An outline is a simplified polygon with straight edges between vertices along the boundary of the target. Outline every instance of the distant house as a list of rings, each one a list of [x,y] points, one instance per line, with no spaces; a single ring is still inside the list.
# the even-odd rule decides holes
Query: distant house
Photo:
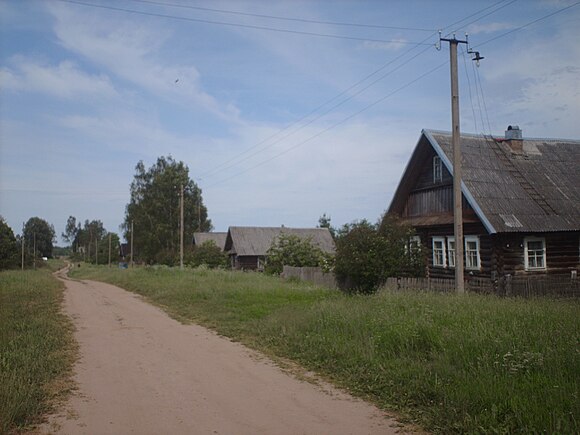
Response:
[[[282,234],[293,235],[297,236],[303,239],[310,239],[313,244],[317,246],[325,252],[330,253],[335,253],[335,245],[332,236],[327,228],[308,228],[302,229],[282,227],[230,227],[227,236],[225,244],[225,251],[230,257],[232,268],[236,269],[253,270],[263,270],[265,262],[267,258],[267,252],[276,238]]]
[[[225,246],[226,238],[228,233],[224,232],[195,232],[193,236],[193,245],[198,246],[208,241],[212,241],[223,251]]]
[[[504,138],[462,134],[461,141],[463,178],[462,183],[463,205],[464,263],[467,278],[475,276],[496,280],[507,275],[514,278],[535,276],[562,275],[574,276],[580,268],[580,141],[553,139],[523,139],[520,128],[509,126]],[[428,276],[437,278],[454,277],[455,247],[453,223],[453,174],[451,133],[423,130],[402,177],[388,210],[415,228],[425,255]]]

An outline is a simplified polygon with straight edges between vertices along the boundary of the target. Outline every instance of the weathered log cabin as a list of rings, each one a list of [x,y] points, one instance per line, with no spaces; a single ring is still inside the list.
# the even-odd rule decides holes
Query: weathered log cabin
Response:
[[[194,232],[193,239],[192,241],[194,246],[200,246],[207,242],[213,242],[217,246],[224,252],[225,243],[227,235],[227,232]]]
[[[464,238],[464,262],[467,280],[473,277],[489,278],[492,282],[508,276],[514,279],[553,275],[566,275],[574,278],[580,268],[580,141],[555,139],[523,139],[520,128],[509,126],[503,138],[479,135],[461,134],[461,143],[463,178],[462,187],[463,230]],[[423,130],[401,179],[388,210],[415,228],[425,259],[427,276],[434,278],[454,278],[455,250],[453,219],[453,155],[451,133],[429,130]]]
[[[276,227],[230,227],[227,234],[225,245],[225,252],[229,255],[232,268],[240,270],[263,270],[267,259],[267,253],[272,244],[281,234],[292,235],[305,239],[310,239],[313,245],[317,246],[324,252],[333,254],[335,251],[335,245],[332,236],[327,228],[298,228]]]

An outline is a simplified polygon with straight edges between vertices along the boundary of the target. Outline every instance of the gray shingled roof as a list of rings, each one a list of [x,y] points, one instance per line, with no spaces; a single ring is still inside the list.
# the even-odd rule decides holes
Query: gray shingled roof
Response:
[[[217,246],[223,250],[225,245],[227,234],[226,232],[195,232],[193,237],[193,241],[194,245],[200,245],[208,241],[213,241]]]
[[[490,233],[501,232],[539,232],[580,230],[580,141],[553,139],[523,139],[523,151],[513,151],[505,140],[474,135],[462,134],[461,139],[463,179],[462,191]],[[453,175],[451,133],[428,130],[422,132],[444,162],[448,169]]]
[[[310,238],[314,244],[320,248],[325,252],[331,253],[335,253],[335,245],[332,236],[327,228],[308,228],[304,229],[281,227],[230,227],[228,233],[225,248],[227,252],[234,253],[240,256],[265,256],[275,238],[282,234],[294,235],[303,239]]]

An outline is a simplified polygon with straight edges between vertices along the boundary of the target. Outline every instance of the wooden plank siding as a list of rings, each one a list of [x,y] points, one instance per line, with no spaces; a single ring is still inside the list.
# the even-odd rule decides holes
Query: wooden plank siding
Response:
[[[571,271],[580,269],[580,232],[555,232],[557,233],[503,234],[497,234],[497,239],[496,248],[498,265],[497,269],[500,276],[510,274],[515,278],[523,276],[538,275],[570,275]],[[529,271],[525,270],[524,247],[524,242],[525,238],[530,236],[544,238],[546,246],[546,270]]]
[[[433,237],[443,237],[445,238],[453,236],[453,225],[442,225],[432,227],[416,228],[417,235],[421,237],[422,250],[426,267],[426,276],[431,278],[450,279],[454,278],[455,268],[448,266],[449,262],[448,252],[446,252],[446,267],[433,266],[433,252],[432,245]],[[464,226],[464,236],[477,236],[479,239],[480,270],[465,269],[466,276],[485,278],[491,278],[492,271],[494,270],[496,262],[493,255],[493,236],[488,235],[485,229],[481,223],[473,224],[467,222]]]

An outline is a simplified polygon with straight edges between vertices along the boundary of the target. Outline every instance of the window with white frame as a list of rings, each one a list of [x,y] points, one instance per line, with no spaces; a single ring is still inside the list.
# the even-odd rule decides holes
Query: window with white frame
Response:
[[[438,156],[434,156],[433,159],[433,182],[436,183],[442,181],[442,179],[443,171],[441,158]]]
[[[432,243],[433,259],[433,265],[439,267],[446,267],[446,260],[445,237],[433,237]]]
[[[480,270],[480,262],[479,241],[479,237],[475,236],[465,236],[464,240],[465,248],[465,263],[466,269],[476,270]]]
[[[525,270],[539,270],[546,269],[546,256],[545,239],[537,237],[528,237],[524,239],[524,248]]]
[[[454,268],[455,266],[456,251],[455,250],[455,240],[454,236],[450,236],[448,237],[447,238],[447,249],[448,263],[449,267]]]

